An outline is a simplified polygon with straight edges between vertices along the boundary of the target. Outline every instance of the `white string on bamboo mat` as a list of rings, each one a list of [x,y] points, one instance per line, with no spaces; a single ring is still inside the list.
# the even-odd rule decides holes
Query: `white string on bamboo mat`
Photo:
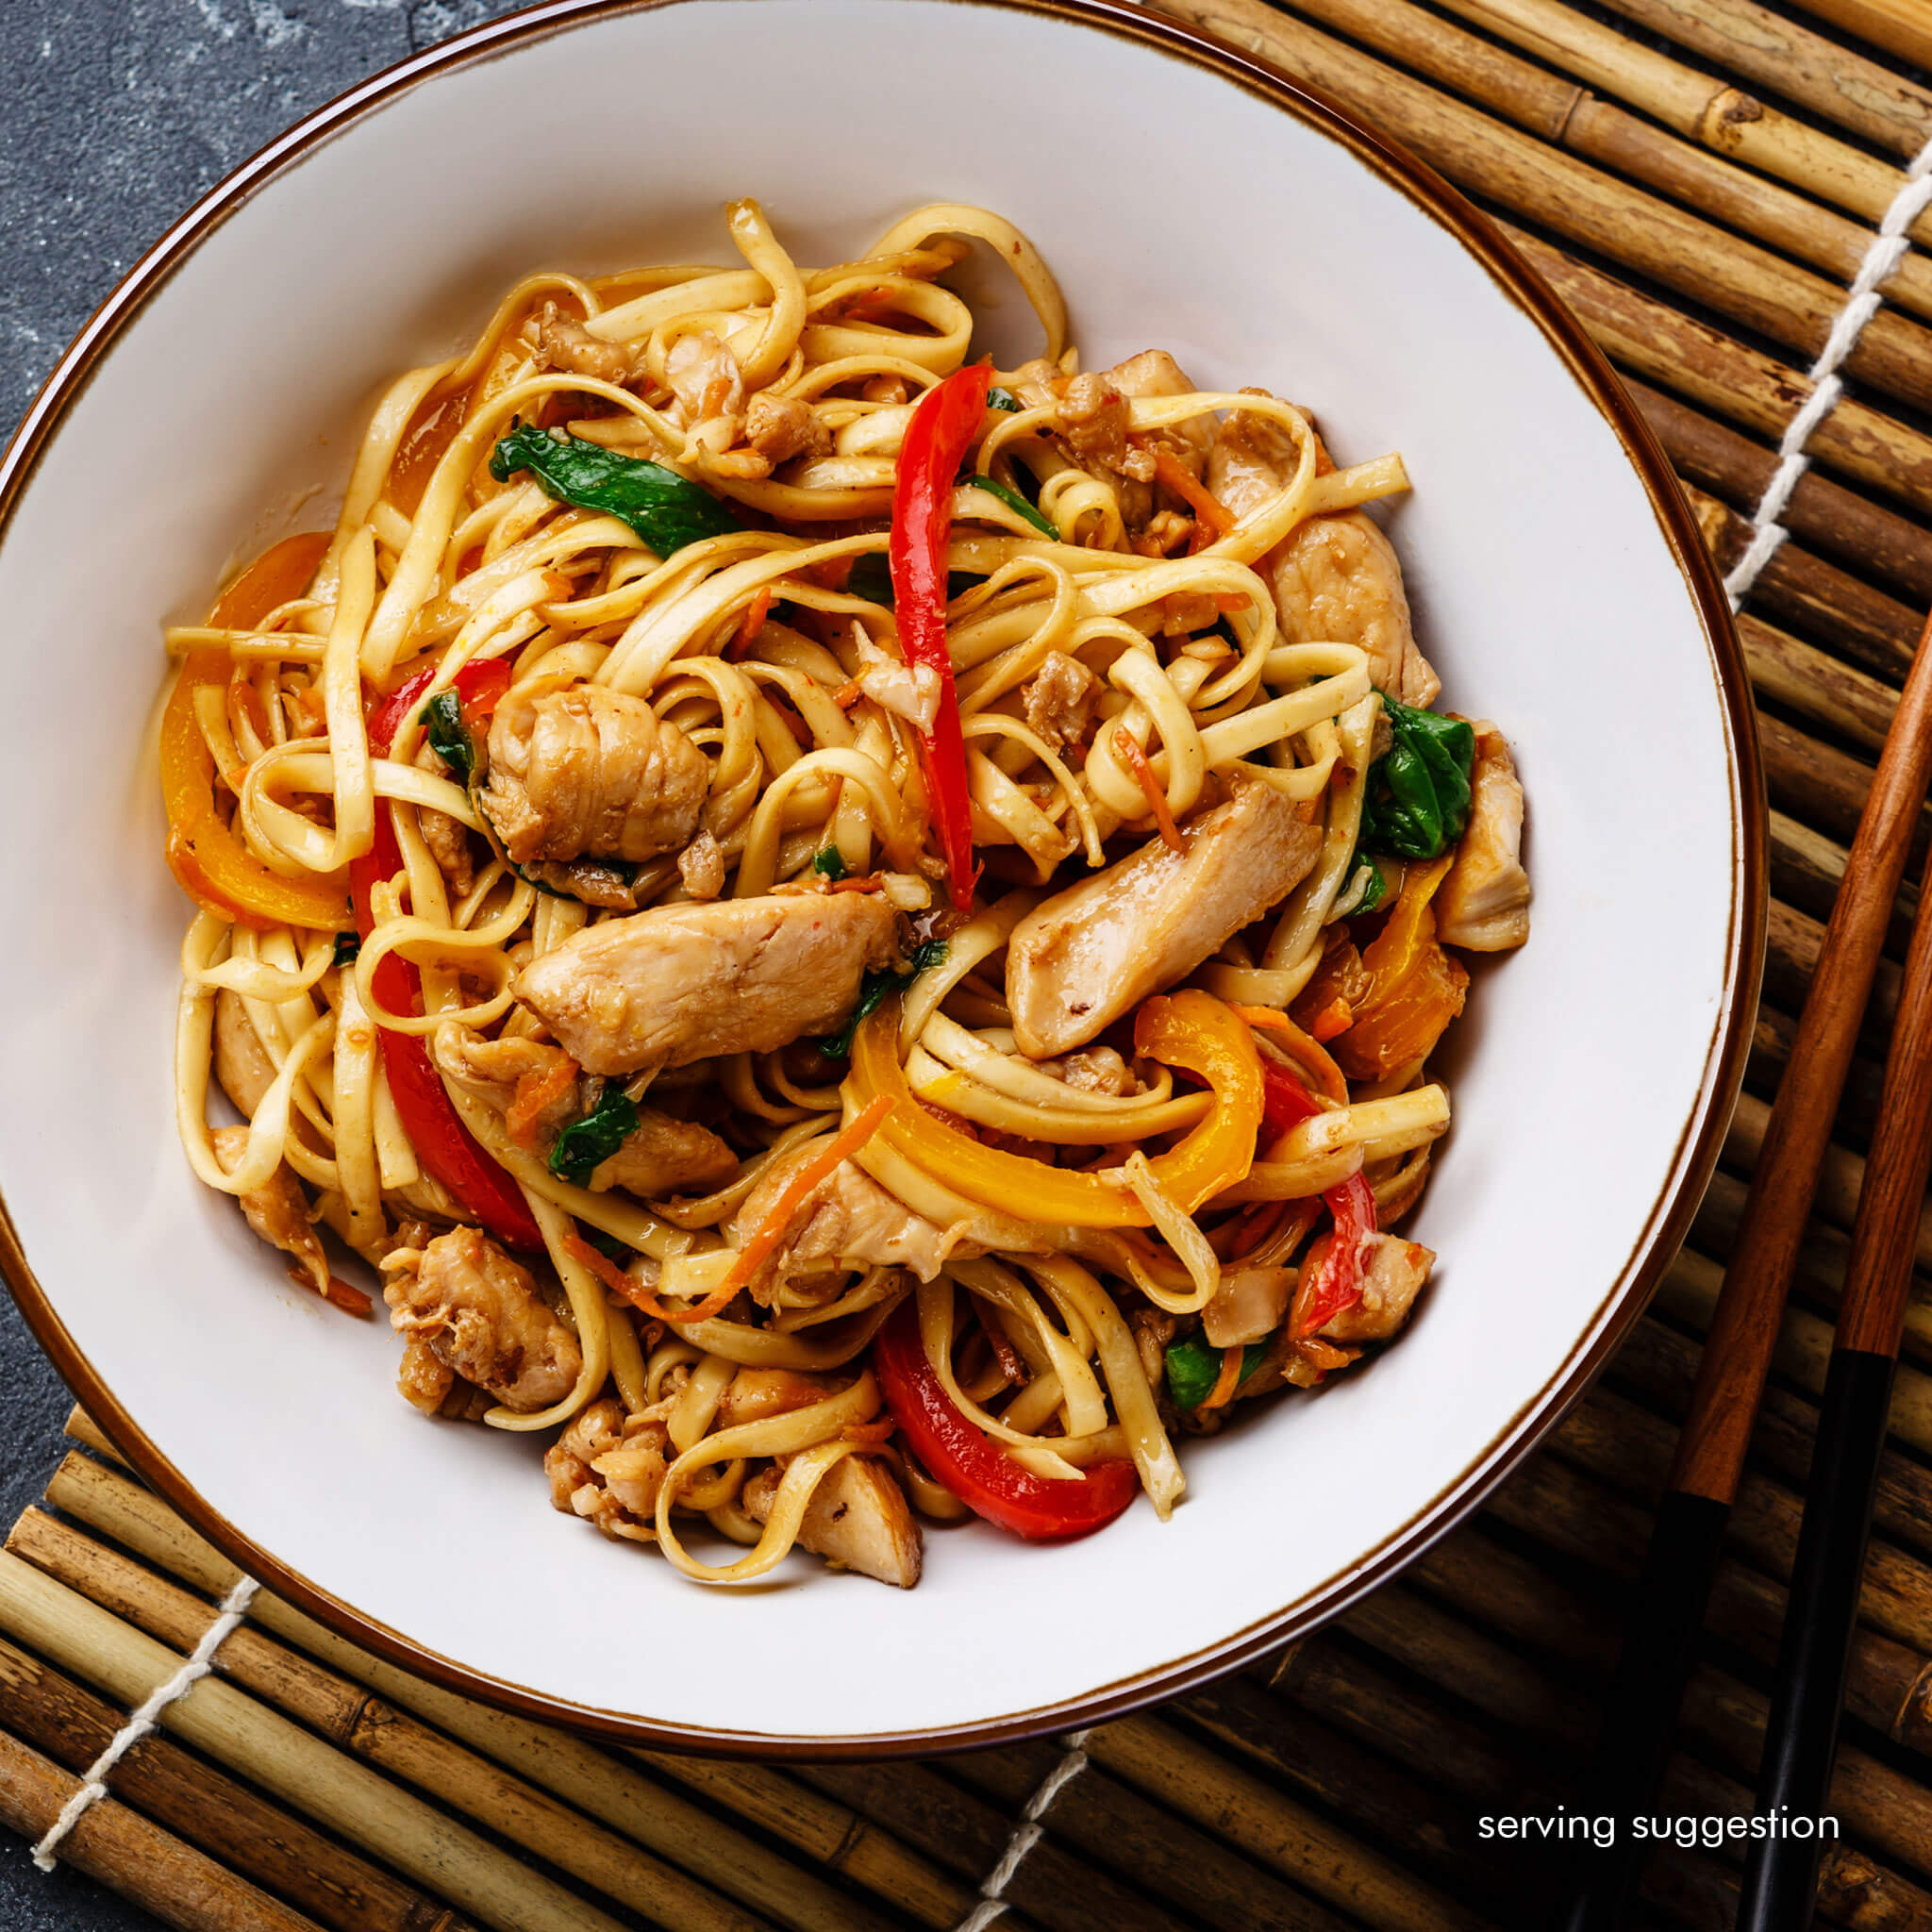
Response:
[[[998,1861],[980,1888],[979,1901],[954,1932],[985,1932],[1008,1907],[1003,1895],[1028,1853],[1044,1834],[1040,1821],[1062,1789],[1084,1771],[1089,1761],[1083,1746],[1091,1734],[1091,1730],[1067,1734],[1065,1754],[1029,1797]]]
[[[1907,230],[1932,201],[1932,140],[1927,142],[1907,167],[1903,184],[1892,200],[1862,260],[1848,295],[1808,375],[1812,392],[1786,428],[1779,446],[1779,460],[1754,512],[1754,533],[1748,548],[1724,581],[1733,610],[1738,608],[1788,534],[1781,521],[1795,488],[1810,463],[1807,448],[1812,435],[1843,395],[1843,383],[1837,373],[1854,350],[1862,332],[1882,304],[1880,286],[1891,275],[1908,248]]]
[[[208,1673],[220,1646],[242,1620],[259,1586],[254,1578],[242,1576],[222,1602],[218,1615],[180,1668],[153,1690],[106,1745],[31,1854],[35,1865],[45,1874],[55,1870],[57,1848],[92,1807],[107,1794],[107,1777],[124,1755],[156,1727],[161,1713]]]

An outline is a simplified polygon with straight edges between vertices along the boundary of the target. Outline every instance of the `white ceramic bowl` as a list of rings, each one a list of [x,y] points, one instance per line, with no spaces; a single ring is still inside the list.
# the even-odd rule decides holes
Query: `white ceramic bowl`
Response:
[[[1736,1090],[1762,943],[1763,864],[1747,685],[1716,584],[1655,445],[1578,329],[1474,212],[1422,168],[1262,67],[1128,8],[924,0],[679,0],[654,7],[555,6],[486,29],[391,72],[305,124],[208,199],[134,272],[57,371],[0,474],[8,901],[17,909],[0,961],[4,1254],[16,1296],[70,1382],[133,1462],[238,1562],[362,1643],[489,1700],[637,1737],[753,1750],[933,1749],[1087,1719],[1178,1688],[1331,1614],[1438,1536],[1551,1424],[1632,1320],[1685,1227]],[[1311,407],[1348,459],[1400,447],[1417,487],[1388,519],[1448,703],[1504,722],[1527,785],[1536,927],[1526,950],[1479,973],[1453,1060],[1457,1121],[1414,1230],[1443,1257],[1424,1309],[1394,1348],[1317,1396],[1276,1400],[1223,1439],[1184,1444],[1190,1496],[1168,1526],[1142,1507],[1090,1542],[1040,1550],[979,1527],[930,1535],[925,1580],[905,1595],[802,1558],[765,1587],[709,1591],[549,1509],[533,1439],[425,1423],[394,1394],[395,1340],[290,1289],[231,1208],[192,1181],[171,1123],[170,1040],[185,905],[164,870],[150,725],[162,674],[158,624],[199,611],[226,567],[281,531],[323,522],[377,383],[473,333],[498,291],[527,269],[720,258],[724,202],[755,192],[805,260],[842,259],[902,210],[936,198],[990,204],[1032,234],[1061,278],[1091,363],[1163,344],[1211,387],[1260,382]],[[1030,347],[1024,305],[1004,289],[997,350]]]

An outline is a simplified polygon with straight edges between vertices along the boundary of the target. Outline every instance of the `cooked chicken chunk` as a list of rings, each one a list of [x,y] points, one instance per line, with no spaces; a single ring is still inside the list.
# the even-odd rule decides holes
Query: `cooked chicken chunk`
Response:
[[[1296,1277],[1294,1270],[1279,1267],[1248,1267],[1224,1272],[1219,1289],[1202,1312],[1202,1333],[1208,1345],[1219,1348],[1257,1341],[1277,1329],[1287,1309]]]
[[[636,863],[681,849],[695,830],[709,781],[708,762],[675,725],[659,720],[645,701],[598,686],[581,685],[540,694],[513,693],[497,708],[489,734],[489,780],[476,800],[517,865],[568,860],[589,853]]]
[[[419,808],[418,824],[426,848],[457,897],[467,894],[475,884],[475,870],[467,829],[459,820],[432,808]]]
[[[278,1165],[262,1187],[236,1197],[247,1224],[258,1237],[291,1258],[296,1264],[290,1274],[298,1286],[312,1287],[318,1294],[330,1299],[330,1274],[310,1214],[308,1203],[293,1172],[285,1162]],[[214,1128],[210,1137],[214,1153],[225,1173],[232,1174],[245,1154],[250,1131],[242,1125]]]
[[[852,1010],[865,967],[886,963],[894,948],[894,913],[880,894],[789,894],[658,908],[586,928],[524,969],[515,982],[516,995],[541,1018],[578,1064],[596,1074],[625,1074],[744,1051],[770,1051],[808,1035],[830,1032]]]
[[[251,1121],[275,1074],[275,1069],[255,1028],[242,995],[226,988],[217,991],[213,1029],[213,1068],[218,1084],[239,1110]]]
[[[1455,860],[1433,900],[1441,941],[1482,953],[1506,950],[1522,945],[1528,938],[1531,889],[1519,857],[1524,801],[1506,740],[1494,724],[1485,720],[1475,725],[1476,750],[1468,823]]]
[[[949,1240],[947,1231],[912,1210],[848,1158],[812,1191],[795,1212],[785,1240],[753,1283],[754,1295],[763,1298],[780,1282],[821,1274],[839,1267],[906,1266],[924,1281],[936,1278],[944,1258],[982,1252],[975,1246]],[[730,1229],[741,1244],[765,1223],[796,1173],[818,1150],[808,1143],[769,1164],[735,1216]]]
[[[538,1294],[531,1274],[475,1227],[461,1226],[437,1237],[420,1249],[399,1249],[384,1260],[385,1296],[395,1331],[423,1345],[453,1374],[484,1389],[511,1409],[533,1412],[561,1399],[575,1385],[582,1364],[577,1340]]]
[[[1135,1092],[1138,1083],[1120,1052],[1103,1044],[1039,1064],[1041,1071],[1068,1086],[1085,1091],[1119,1097]]]
[[[818,457],[829,454],[833,441],[828,428],[808,403],[762,391],[751,397],[746,412],[744,437],[753,451],[763,459],[769,469],[798,456]]]
[[[1274,592],[1282,636],[1288,642],[1330,641],[1357,644],[1368,654],[1374,683],[1412,705],[1426,707],[1440,691],[1440,681],[1416,645],[1398,558],[1380,527],[1359,510],[1308,519],[1292,531],[1257,567]],[[1238,519],[1281,487],[1292,470],[1289,440],[1261,419],[1236,416],[1224,423],[1209,452],[1208,489]]]
[[[656,1417],[627,1416],[620,1401],[608,1396],[585,1407],[546,1453],[543,1460],[555,1509],[592,1522],[608,1538],[655,1542],[654,1516],[668,1459],[668,1430]]]
[[[1362,1300],[1335,1317],[1318,1331],[1321,1337],[1344,1343],[1386,1341],[1403,1326],[1437,1257],[1429,1248],[1395,1236],[1379,1233],[1370,1238],[1364,1257]],[[1313,1267],[1324,1245],[1319,1241],[1311,1250],[1306,1265]]]
[[[1091,724],[1101,687],[1091,671],[1078,659],[1059,652],[1050,652],[1038,672],[1023,688],[1024,716],[1029,726],[1056,750],[1079,741]]]
[[[720,1401],[714,1427],[724,1429],[790,1412],[824,1401],[836,1392],[840,1385],[830,1378],[782,1368],[771,1369],[741,1367]]]
[[[704,330],[681,337],[671,346],[666,358],[666,378],[675,400],[674,414],[681,425],[690,428],[726,418],[728,429],[715,447],[724,448],[741,425],[744,405],[744,390],[741,369],[731,350],[714,332]]]
[[[923,1538],[904,1493],[890,1473],[874,1457],[857,1454],[841,1459],[818,1485],[805,1511],[797,1538],[798,1545],[824,1557],[828,1562],[908,1590],[918,1583],[923,1560]],[[768,1467],[747,1484],[741,1495],[745,1511],[761,1524],[768,1518],[783,1474],[776,1467]]]
[[[715,900],[722,893],[725,880],[724,851],[709,830],[701,828],[677,858],[677,867],[685,891],[692,900]]]
[[[441,1026],[432,1040],[432,1054],[441,1072],[503,1113],[510,1138],[546,1155],[563,1128],[589,1109],[589,1098],[575,1061],[558,1046],[524,1038],[491,1040],[452,1023]],[[637,1127],[591,1173],[587,1186],[595,1192],[617,1187],[646,1197],[722,1185],[736,1174],[739,1160],[728,1145],[706,1127],[640,1105]]]
[[[1237,931],[1275,906],[1311,869],[1321,850],[1322,833],[1300,819],[1292,803],[1263,782],[1249,782],[1224,804],[1194,818],[1183,830],[1181,852],[1158,838],[1126,858],[1043,902],[1015,926],[1007,954],[1006,991],[1018,1045],[1031,1058],[1047,1058],[1085,1045],[1140,1000],[1191,973]]]
[[[622,385],[630,374],[631,356],[624,346],[593,337],[579,322],[558,311],[554,304],[546,304],[538,326],[537,359],[539,370],[559,370],[582,375],[615,385]]]
[[[1127,399],[1150,399],[1194,393],[1197,388],[1168,351],[1153,348],[1127,358],[1105,373],[1108,380]],[[1209,412],[1158,433],[1171,441],[1175,454],[1191,472],[1199,476],[1213,437],[1215,420]]]

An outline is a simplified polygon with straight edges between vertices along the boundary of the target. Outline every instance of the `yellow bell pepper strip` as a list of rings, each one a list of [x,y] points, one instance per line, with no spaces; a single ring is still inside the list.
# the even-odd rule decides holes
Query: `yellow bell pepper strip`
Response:
[[[192,653],[183,662],[165,708],[160,729],[161,783],[169,821],[168,863],[184,891],[208,911],[258,929],[277,924],[333,932],[345,926],[348,905],[346,883],[338,877],[286,878],[258,860],[214,808],[214,762],[195,717],[195,692],[208,684],[226,685],[232,669],[226,652],[212,649]],[[286,539],[262,554],[221,594],[208,616],[210,627],[246,629],[307,589],[329,543],[328,533],[311,532]]]
[[[1375,1080],[1429,1054],[1446,1027],[1463,1008],[1468,982],[1467,970],[1447,956],[1436,937],[1436,920],[1430,900],[1450,868],[1454,855],[1446,855],[1428,866],[1411,870],[1382,930],[1362,953],[1361,964],[1370,978],[1368,991],[1352,1005],[1351,1025],[1333,1040],[1333,1058],[1351,1079]]]
[[[877,1129],[879,1140],[955,1192],[1002,1213],[1042,1223],[1091,1228],[1141,1227],[1151,1224],[1151,1216],[1122,1179],[1052,1167],[1044,1162],[988,1146],[933,1116],[915,1101],[898,1058],[899,1000],[882,1003],[858,1027],[852,1048],[851,1100],[862,1108],[883,1094],[898,1102]],[[1185,990],[1143,1002],[1136,1020],[1135,1051],[1199,1075],[1214,1093],[1214,1106],[1182,1141],[1149,1163],[1162,1192],[1188,1213],[1249,1174],[1264,1108],[1260,1058],[1246,1024],[1223,1002],[1201,991]]]

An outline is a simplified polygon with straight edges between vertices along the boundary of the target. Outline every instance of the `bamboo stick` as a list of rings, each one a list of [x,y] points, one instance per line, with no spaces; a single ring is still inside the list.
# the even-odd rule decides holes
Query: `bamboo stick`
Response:
[[[1855,565],[1862,575],[1903,591],[1922,608],[1932,603],[1932,534],[1904,516],[1844,487],[1813,466],[1805,471],[1788,502],[1783,521],[1794,538]],[[1682,478],[1719,494],[1737,511],[1752,512],[1769,487],[1778,463],[1776,450],[1637,378],[1626,366],[1619,374]],[[1907,609],[1908,625],[1916,626],[1916,614]],[[1906,648],[1917,634],[1911,627]]]
[[[1905,183],[1900,170],[1765,103],[1555,0],[1444,0],[1452,11],[1629,104],[1685,136],[1875,223],[1885,214]],[[1932,219],[1922,218],[1907,231],[1917,240],[1932,240]]]
[[[1638,182],[1768,246],[1810,263],[1844,284],[1855,278],[1872,240],[1871,228],[1590,92],[1575,81],[1554,74],[1406,0],[1296,0],[1295,11],[1351,36],[1422,75],[1509,120],[1538,139]],[[1908,254],[1883,286],[1888,300],[1921,316],[1932,311],[1932,261]]]
[[[1749,0],[1603,0],[1610,10],[1805,107],[1908,160],[1932,135],[1932,92],[1889,69]]]
[[[1600,1592],[1585,1593],[1505,1545],[1479,1524],[1442,1541],[1405,1572],[1405,1581],[1483,1630],[1600,1678],[1613,1668],[1621,1631],[1614,1606]],[[1856,1640],[1851,1687],[1855,1711],[1875,1730],[1919,1751],[1932,1751],[1932,1664],[1887,1637],[1862,1629]],[[1767,1665],[1775,1657],[1786,1594],[1771,1579],[1732,1558],[1720,1565],[1706,1625],[1712,1636]],[[1641,1545],[1632,1544],[1626,1566],[1634,1568]]]
[[[1773,895],[1816,921],[1826,915],[1848,859],[1846,848],[1837,841],[1778,809],[1768,813]],[[1919,891],[1911,880],[1903,882],[1886,941],[1887,957],[1900,956]]]
[[[1666,1478],[1675,1433],[1666,1423],[1613,1391],[1598,1391],[1570,1412],[1548,1440],[1547,1453],[1652,1508]],[[1924,1656],[1932,1657],[1932,1570],[1889,1541],[1874,1539],[1868,1554],[1860,1614],[1863,1623]],[[1784,1583],[1790,1580],[1797,1541],[1801,1499],[1779,1481],[1756,1471],[1747,1472],[1739,1488],[1730,1532],[1731,1546],[1756,1567]],[[1901,1462],[1893,1458],[1897,1480],[1906,1481]]]
[[[858,1903],[774,1859],[712,1816],[625,1771],[622,1762],[572,1737],[505,1716],[429,1686],[350,1645],[265,1591],[251,1608],[251,1620],[488,1749],[537,1780],[753,1904],[765,1897],[775,1917],[804,1908],[815,1920],[854,1927],[871,1923]],[[974,1894],[909,1849],[791,1778],[762,1766],[639,1751],[625,1755],[740,1812],[747,1821],[928,1924],[949,1926],[972,1908]],[[131,1481],[75,1456],[56,1471],[47,1500],[206,1593],[225,1591],[236,1572],[156,1497]],[[97,1426],[77,1407],[69,1418],[69,1433],[78,1440],[98,1436]]]
[[[1250,1673],[1236,1673],[1186,1694],[1163,1713],[1227,1747],[1379,1843],[1396,1849],[1407,1862],[1418,1863],[1455,1894],[1466,1900],[1498,1897],[1513,1880],[1510,1859],[1495,1844],[1471,1832],[1465,1808],[1418,1774],[1269,1695]]]
[[[1768,616],[1801,626],[1824,641],[1830,652],[1889,685],[1898,686],[1908,670],[1921,622],[1910,607],[1868,585],[1788,537],[1759,572],[1752,591],[1752,603]],[[1721,571],[1727,574],[1743,556],[1752,536],[1752,525],[1727,504],[1679,478],[1700,530]]]
[[[1917,0],[1798,0],[1806,9],[1923,67],[1932,67],[1932,27]]]
[[[92,1417],[79,1405],[75,1404],[71,1407],[63,1426],[63,1433],[74,1441],[125,1468],[126,1464]]]
[[[1165,9],[1257,48],[1298,78],[1321,88],[1400,140],[1457,184],[1690,297],[1770,339],[1816,356],[1845,300],[1841,287],[1485,114],[1256,0],[1164,0]],[[1910,402],[1932,402],[1932,334],[1892,310],[1874,314],[1844,365],[1845,370]]]
[[[161,1721],[171,1733],[332,1829],[340,1831],[425,1889],[502,1932],[617,1932],[617,1922],[243,1692],[211,1675],[166,1708]],[[61,1669],[77,1674],[130,1708],[176,1671],[181,1657],[10,1554],[0,1553],[0,1630]]]
[[[692,1928],[724,1910],[720,1924],[737,1921],[706,1888],[557,1803],[554,1793],[757,1910],[805,1932],[884,1932],[884,1923],[863,1904],[759,1846],[590,1744],[441,1690],[364,1653],[264,1591],[251,1608],[251,1624],[231,1637],[217,1662],[225,1674],[337,1740],[554,1860],[568,1846],[571,1866],[625,1903],[657,1911],[644,1889],[660,1885]],[[191,1648],[209,1614],[206,1604],[36,1510],[17,1522],[7,1545],[166,1642]],[[177,1522],[159,1500],[115,1472],[70,1456],[47,1485],[50,1503],[205,1592],[231,1588],[233,1567]],[[399,1711],[405,1704],[522,1775],[512,1777]],[[323,1661],[327,1671],[262,1634],[268,1630]],[[375,1707],[371,1689],[395,1701]]]
[[[1377,1613],[1372,1629],[1351,1629],[1393,1662],[1577,1764],[1582,1761],[1594,1731],[1575,1691],[1503,1646],[1482,1638],[1399,1582],[1374,1594]],[[1921,1872],[1932,1854],[1932,1793],[1859,1750],[1846,1749],[1842,1778],[1833,1784],[1832,1806],[1854,1834],[1882,1849],[1894,1863]],[[1686,1698],[1686,1738],[1711,1752],[1727,1787],[1719,1808],[1742,1814],[1751,1809],[1748,1790],[1730,1780],[1754,1772],[1767,1699],[1724,1673],[1705,1664],[1692,1672]],[[1932,1900],[1906,1874],[1894,1874],[1900,1893],[1932,1913]],[[1599,1699],[1605,1687],[1599,1682],[1591,1694]]]
[[[1487,1922],[1400,1867],[1355,1842],[1323,1818],[1278,1794],[1157,1718],[1141,1713],[1097,1727],[1084,1746],[1090,1757],[1166,1807],[1227,1839],[1244,1851],[1379,1932],[1480,1932]]]
[[[303,1723],[357,1757],[428,1793],[632,1909],[696,1932],[751,1932],[763,1924],[616,1834],[592,1824],[555,1799],[461,1748],[353,1681],[310,1663],[245,1624],[225,1642],[215,1665],[224,1678]],[[192,1649],[215,1616],[212,1606],[38,1509],[29,1509],[8,1534],[7,1549],[128,1624],[181,1652]],[[883,1922],[855,1909],[853,1923],[876,1929]],[[813,1926],[836,1925],[830,1916],[812,1916]]]
[[[1009,1811],[988,1802],[925,1765],[844,1763],[798,1766],[798,1775],[900,1837],[929,1847],[934,1857],[977,1885],[997,1866],[1010,1840],[1018,1810],[1034,1787],[1021,1793]],[[1106,1932],[1117,1924],[1123,1932],[1154,1932],[1163,1919],[1124,1879],[1131,1873],[1134,1852],[1129,1834],[1091,1864],[1058,1841],[1058,1818],[1051,1812],[1041,1818],[1048,1832],[1029,1851],[1002,1894],[1015,1907],[1059,1932]],[[1049,1769],[1061,1757],[1063,1748],[1049,1750]]]
[[[1560,1789],[1546,1743],[1513,1734],[1506,1747],[1495,1731],[1456,1714],[1467,1701],[1454,1679],[1424,1676],[1449,1693],[1441,1702],[1418,1695],[1412,1684],[1385,1674],[1372,1657],[1322,1633],[1254,1667],[1252,1674],[1285,1703],[1319,1717],[1340,1732],[1406,1761],[1421,1762],[1470,1808],[1464,1829],[1474,1835],[1476,1814],[1548,1813]],[[1728,1927],[1724,1869],[1709,1859],[1671,1848],[1646,1871],[1642,1898],[1674,1925]],[[1820,1901],[1833,1923],[1855,1926],[1874,1903],[1887,1913],[1890,1927],[1932,1925],[1932,1904],[1906,1880],[1859,1857],[1845,1872],[1835,1866]],[[1749,1794],[1734,1780],[1679,1753],[1667,1774],[1662,1799],[1674,1809],[1748,1811]],[[1513,1843],[1507,1887],[1510,1924],[1538,1924],[1554,1877],[1550,1850],[1531,1840]]]
[[[1091,1768],[1062,1786],[1047,1813],[1050,1836],[1075,1846],[1091,1857],[1111,1862],[1138,1892],[1179,1910],[1189,1923],[1207,1924],[1220,1932],[1345,1932],[1351,1923],[1098,1768]],[[1063,1753],[1058,1741],[1038,1741],[965,1754],[947,1767],[958,1783],[1017,1811],[1057,1766]]]
[[[1894,688],[1746,611],[1739,615],[1738,628],[1754,691],[1760,699],[1779,704],[1862,749],[1879,750],[1900,699]]]
[[[468,1922],[156,1733],[128,1749],[109,1775],[110,1790],[119,1802],[335,1932],[474,1932]],[[8,1725],[20,1740],[69,1772],[87,1772],[121,1727],[123,1714],[27,1653],[0,1640],[0,1691]]]
[[[1775,714],[1758,711],[1757,726],[1770,799],[1775,808],[1841,841],[1853,835],[1874,773],[1872,765],[1802,733]],[[1915,860],[1932,841],[1932,807],[1922,813],[1912,845]]]
[[[775,1770],[755,1764],[640,1750],[627,1753],[666,1778],[679,1782],[738,1813],[741,1818],[895,1905],[922,1924],[949,1928],[974,1908],[974,1893],[920,1854],[850,1809]]]
[[[1775,442],[1810,392],[1805,373],[1570,256],[1507,218],[1498,223],[1504,233],[1577,314],[1600,347],[1619,364]],[[1921,509],[1932,509],[1932,438],[1851,396],[1845,396],[1814,432],[1807,448],[1813,460]]]
[[[313,1924],[111,1798],[96,1802],[65,1839],[60,1852],[64,1861],[124,1896],[165,1924],[189,1932],[316,1932]],[[81,1781],[0,1731],[0,1824],[33,1841],[42,1838]]]

